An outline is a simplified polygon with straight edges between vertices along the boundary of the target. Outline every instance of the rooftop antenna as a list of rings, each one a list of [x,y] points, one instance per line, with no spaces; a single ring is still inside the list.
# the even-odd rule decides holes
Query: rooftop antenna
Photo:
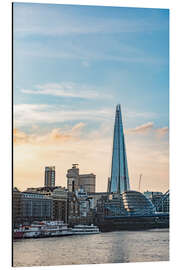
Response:
[[[139,181],[139,191],[140,193],[140,188],[141,182],[142,174],[140,174]]]

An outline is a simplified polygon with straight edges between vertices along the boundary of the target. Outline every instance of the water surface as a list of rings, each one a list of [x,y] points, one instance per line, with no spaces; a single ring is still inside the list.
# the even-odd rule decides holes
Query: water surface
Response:
[[[15,240],[13,243],[13,266],[40,266],[61,265],[84,264],[118,263],[133,262],[169,261],[169,229],[153,229],[153,230],[141,231],[127,231],[109,232],[92,235],[78,235],[49,238]]]

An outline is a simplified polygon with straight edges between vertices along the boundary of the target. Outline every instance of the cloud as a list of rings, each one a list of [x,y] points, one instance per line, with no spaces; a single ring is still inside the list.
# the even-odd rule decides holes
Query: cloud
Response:
[[[13,133],[14,143],[16,145],[29,144],[36,145],[47,144],[51,144],[63,142],[72,138],[73,137],[69,134],[65,134],[61,132],[59,128],[54,128],[56,129],[52,129],[51,132],[48,133],[43,135],[32,134],[28,134],[18,129],[14,129]]]
[[[82,122],[81,122],[77,124],[73,127],[72,127],[71,131],[74,132],[80,131],[86,124]]]
[[[71,128],[70,129],[66,129],[65,131],[59,128],[55,128],[53,129],[49,132],[45,134],[38,134],[38,128],[37,125],[35,129],[31,128],[34,132],[36,131],[37,133],[31,133],[29,134],[20,130],[20,129],[15,128],[13,131],[14,144],[16,145],[25,144],[32,144],[36,145],[45,144],[54,144],[64,142],[68,140],[72,140],[76,138],[81,135],[81,131],[82,129],[86,124],[82,122],[79,122],[79,123],[75,125]]]
[[[83,65],[87,68],[90,62],[98,60],[112,61],[149,64],[167,64],[167,60],[161,57],[150,53],[150,51],[145,49],[139,48],[134,43],[130,45],[129,42],[124,43],[122,38],[117,42],[117,33],[125,34],[125,36],[132,33],[161,31],[168,28],[168,20],[159,15],[154,17],[150,10],[149,14],[134,17],[129,14],[127,18],[119,16],[117,19],[110,16],[93,16],[89,14],[84,15],[72,10],[72,15],[67,10],[62,12],[61,8],[56,7],[56,10],[52,8],[47,9],[42,7],[36,8],[32,6],[23,7],[15,6],[14,11],[14,35],[15,41],[20,39],[21,42],[17,42],[16,51],[18,55],[50,58],[61,59],[79,59]],[[47,44],[50,46],[45,46],[44,39],[47,39]],[[30,38],[31,42],[26,42],[26,38]],[[38,36],[38,40],[31,37]],[[109,38],[109,33],[111,34],[111,38]],[[53,40],[53,44],[49,41]],[[99,36],[101,33],[101,39]],[[73,37],[78,36],[78,38]]]
[[[167,133],[168,135],[169,129],[168,127],[164,127],[162,128],[156,129],[156,132],[157,136],[161,138],[162,137],[166,135]]]
[[[136,47],[130,46],[121,42],[117,44],[112,40],[107,40],[103,43],[97,40],[98,44],[95,49],[93,44],[91,45],[90,41],[84,41],[80,44],[74,41],[72,46],[72,41],[65,45],[63,39],[61,43],[56,42],[56,46],[45,47],[41,44],[35,43],[26,44],[25,46],[21,46],[19,43],[16,50],[18,57],[22,56],[23,57],[29,57],[42,58],[57,59],[80,60],[82,65],[86,68],[90,66],[90,62],[97,61],[110,61],[130,63],[155,64],[163,65],[168,63],[167,59],[160,57],[156,57],[140,50]],[[112,49],[107,51],[108,45]],[[107,47],[103,47],[105,42]],[[96,44],[96,41],[92,42]],[[86,59],[86,61],[83,60]]]
[[[52,164],[56,166],[56,184],[66,186],[66,173],[73,163],[79,163],[81,173],[97,173],[97,178],[97,190],[103,190],[106,185],[106,177],[102,177],[103,174],[109,175],[109,166],[108,162],[110,157],[111,145],[111,138],[104,138],[102,135],[101,130],[95,135],[90,133],[86,136],[81,137],[81,131],[85,124],[81,122],[65,131],[57,129],[52,129],[49,133],[42,135],[29,135],[24,133],[23,136],[29,138],[24,143],[14,144],[14,162],[15,166],[14,177],[14,184],[19,187],[24,189],[31,186],[39,186],[43,185],[44,168],[46,164],[50,165]],[[17,136],[22,132],[19,130],[14,132]],[[103,165],[104,166],[99,166],[99,159]],[[63,138],[68,135],[68,138]],[[103,179],[100,182],[99,179]]]
[[[97,122],[101,126],[104,122],[103,129],[106,129],[106,125],[111,126],[114,120],[114,109],[110,107],[106,107],[99,109],[79,109],[69,108],[69,106],[52,105],[44,104],[14,104],[14,120],[16,128],[25,127],[34,127],[40,124],[46,124],[46,126],[53,123],[67,123],[71,121],[76,121],[84,123],[90,121]],[[128,111],[125,114],[127,117],[133,119],[133,120],[142,118],[145,119],[154,118],[157,116],[150,112],[132,112]],[[137,133],[143,132],[144,128],[148,130],[148,125],[150,130],[151,125],[151,121],[145,124],[134,129],[130,129],[126,130],[126,133]]]
[[[63,107],[64,106],[60,106],[41,104],[42,105],[36,104],[18,104],[14,105],[14,111],[15,125],[16,127],[33,125],[36,124],[44,124],[57,123],[69,121],[82,121],[86,120],[101,121],[105,121],[105,120],[113,115],[113,110],[108,108],[96,110],[90,109],[92,110],[75,110]]]
[[[65,35],[103,33],[131,33],[135,32],[158,31],[166,28],[168,24],[168,20],[162,18],[158,12],[154,17],[151,10],[145,13],[140,13],[138,17],[134,17],[127,13],[127,18],[123,18],[121,15],[117,18],[116,17],[92,16],[88,11],[89,7],[79,7],[79,11],[81,8],[81,13],[77,12],[73,7],[68,7],[68,8],[60,6],[56,7],[50,6],[44,6],[36,4],[36,7],[32,4],[26,5],[19,5],[15,2],[14,9],[14,15],[15,33],[22,36],[37,35],[52,36]],[[97,10],[97,7],[91,7],[93,15],[93,10]],[[119,9],[120,15],[122,11],[123,10]]]
[[[28,142],[29,140],[29,136],[25,133],[17,129],[14,129],[13,131],[13,135],[14,143],[17,144],[23,144]]]
[[[47,165],[56,165],[56,184],[59,185],[66,186],[66,173],[73,163],[78,163],[80,168],[80,173],[92,173],[96,174],[96,183],[97,191],[105,191],[107,187],[107,179],[110,173],[112,150],[112,134],[105,136],[102,133],[102,127],[96,130],[96,136],[94,132],[90,132],[85,136],[81,136],[81,132],[77,135],[76,131],[83,129],[84,123],[79,122],[78,124],[67,130],[54,129],[43,135],[37,135],[31,136],[21,132],[19,129],[19,137],[25,139],[27,136],[26,143],[15,145],[14,150],[14,184],[19,188],[23,188],[24,189],[31,186],[43,186],[44,180],[44,167]],[[165,191],[168,189],[168,167],[169,163],[168,154],[168,143],[162,142],[153,137],[150,141],[145,135],[141,140],[134,136],[127,136],[126,141],[127,156],[131,188],[136,190],[138,187],[139,173],[143,174],[142,182],[141,186],[142,190]],[[68,138],[63,138],[68,135]],[[17,136],[17,130],[15,132]]]
[[[79,98],[87,99],[108,98],[112,98],[112,95],[108,94],[99,94],[98,90],[91,90],[91,87],[90,87],[86,85],[81,85],[76,83],[68,82],[58,83],[60,84],[55,83],[42,85],[38,85],[36,86],[36,90],[26,89],[22,89],[21,92],[26,94],[41,95],[49,95],[62,97]]]
[[[146,123],[142,125],[135,127],[137,128],[129,129],[128,128],[127,133],[138,133],[142,134],[146,133],[153,128],[153,124],[154,126],[153,122],[149,122],[147,123]]]

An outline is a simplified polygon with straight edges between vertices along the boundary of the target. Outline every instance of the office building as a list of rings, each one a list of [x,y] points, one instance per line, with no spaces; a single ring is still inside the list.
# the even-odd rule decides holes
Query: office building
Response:
[[[82,189],[86,192],[88,193],[95,192],[96,180],[96,175],[92,174],[94,173],[86,174],[79,174],[79,171],[78,164],[72,164],[72,168],[67,170],[67,187],[70,192],[73,192],[77,190]]]
[[[96,176],[92,173],[90,174],[83,174],[79,175],[79,185],[78,183],[79,188],[84,190],[84,191],[88,193],[95,192],[95,186]]]
[[[44,186],[47,187],[54,187],[55,185],[55,166],[50,166],[52,167],[45,167],[45,177]]]
[[[68,219],[68,190],[66,188],[62,187],[57,187],[59,188],[54,189],[50,197],[52,198],[52,219],[55,220],[61,220],[67,223]]]
[[[68,209],[67,211],[68,203],[68,190],[64,187],[58,186],[54,186],[56,187],[44,187],[28,188],[26,191],[26,193],[34,193],[43,195],[50,198],[52,201],[52,217],[51,215],[52,220],[61,220],[65,222],[66,223],[68,218],[67,215]]]
[[[100,200],[103,196],[103,198],[106,197],[107,198],[109,194],[106,192],[90,192],[92,193],[88,193],[89,198],[92,198],[93,200],[93,208],[96,209],[98,200]]]
[[[120,193],[120,194],[130,189],[129,180],[128,170],[126,152],[125,146],[125,142],[123,128],[121,109],[120,105],[117,105],[116,108],[115,121],[114,128],[113,145],[112,158],[111,173],[111,177],[109,185],[109,192]]]
[[[52,209],[53,211],[52,204],[52,200],[50,197],[43,194],[41,194],[33,192],[22,192],[21,194],[22,220],[23,224],[25,222],[30,223],[34,221],[51,220],[52,218]]]
[[[79,171],[78,164],[72,164],[72,168],[70,169],[68,169],[67,173],[66,177],[67,175],[67,187],[70,192],[75,192],[73,191],[78,190],[79,186]]]

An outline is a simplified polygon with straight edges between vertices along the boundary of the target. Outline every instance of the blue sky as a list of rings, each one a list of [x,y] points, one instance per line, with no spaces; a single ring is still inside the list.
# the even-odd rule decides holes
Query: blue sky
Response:
[[[121,103],[125,130],[127,130],[127,152],[131,155],[130,144],[137,142],[145,145],[139,145],[140,149],[145,146],[156,149],[158,144],[160,156],[165,155],[167,166],[169,113],[169,11],[164,9],[127,8],[94,6],[79,6],[48,4],[32,4],[14,3],[14,34],[13,39],[14,51],[14,103],[15,107],[14,120],[15,129],[27,136],[38,136],[50,133],[56,128],[64,134],[72,134],[72,130],[79,128],[79,133],[74,136],[79,138],[79,144],[85,137],[91,139],[94,134],[112,142],[112,132],[116,104]],[[108,173],[98,172],[97,167],[95,172],[102,182],[98,189],[103,189],[107,181]],[[164,185],[168,186],[168,174]],[[77,159],[76,154],[74,149],[74,159]],[[81,169],[87,168],[84,163]],[[72,164],[66,164],[67,168]]]

